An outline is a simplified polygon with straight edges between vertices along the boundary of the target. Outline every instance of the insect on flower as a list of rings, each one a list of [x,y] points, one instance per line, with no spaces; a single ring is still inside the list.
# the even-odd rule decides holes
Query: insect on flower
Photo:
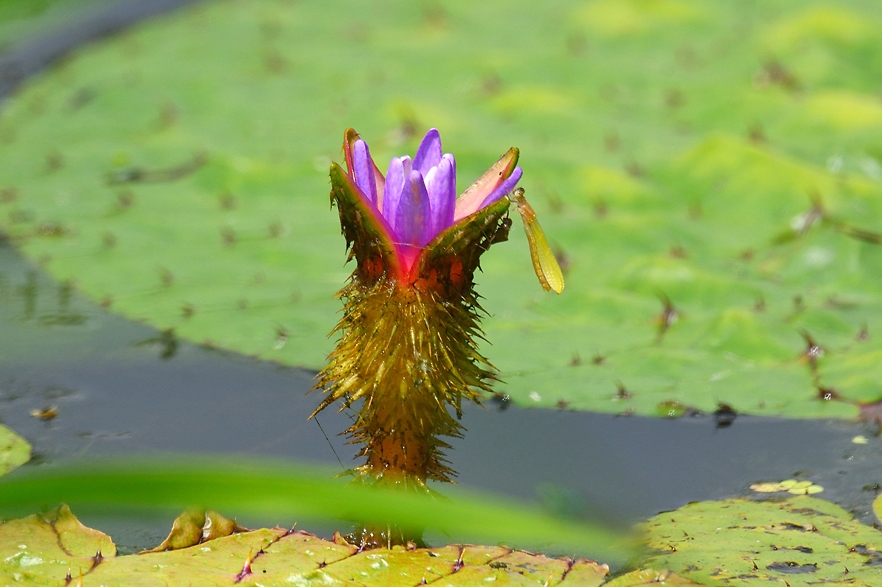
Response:
[[[534,270],[541,284],[546,291],[554,290],[557,294],[562,293],[565,284],[562,271],[555,256],[549,246],[544,232],[536,219],[535,211],[525,199],[523,188],[517,188],[510,197],[510,200],[516,204],[518,212],[521,216],[529,244]]]

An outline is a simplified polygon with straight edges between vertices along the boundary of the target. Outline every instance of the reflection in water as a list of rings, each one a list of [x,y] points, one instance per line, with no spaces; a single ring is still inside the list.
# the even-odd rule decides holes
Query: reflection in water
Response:
[[[136,346],[153,346],[159,348],[159,355],[160,359],[165,360],[171,359],[177,354],[179,343],[178,339],[175,334],[173,329],[167,329],[158,333],[158,336],[153,336],[135,343]]]

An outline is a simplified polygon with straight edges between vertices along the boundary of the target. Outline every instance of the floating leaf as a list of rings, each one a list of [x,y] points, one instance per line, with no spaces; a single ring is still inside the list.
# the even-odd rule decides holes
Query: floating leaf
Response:
[[[116,547],[109,537],[98,531],[87,528],[81,524],[65,504],[43,514],[35,514],[22,519],[5,521],[0,527],[0,577],[7,582],[28,585],[53,585],[64,584],[66,575],[87,572],[107,557],[115,557]]]
[[[0,477],[15,469],[30,460],[31,454],[31,447],[29,443],[5,426],[0,425]]]
[[[819,493],[823,491],[824,488],[809,481],[798,481],[793,479],[789,479],[779,482],[772,482],[752,484],[750,487],[751,490],[762,493],[787,492],[796,495],[809,495]]]
[[[882,579],[882,535],[878,530],[855,521],[849,513],[837,505],[813,497],[799,496],[783,500],[755,501],[739,499],[693,503],[674,511],[660,514],[642,525],[648,535],[648,544],[657,552],[644,561],[648,567],[670,569],[686,578],[706,586],[735,584],[746,587],[768,585],[772,582],[798,587],[822,584],[877,585]]]
[[[204,2],[94,45],[32,83],[5,105],[0,130],[0,227],[31,260],[111,309],[182,338],[290,365],[323,367],[338,309],[333,296],[350,272],[333,212],[327,209],[329,163],[340,159],[337,142],[341,130],[354,124],[369,140],[377,162],[414,148],[414,138],[431,125],[441,128],[464,182],[474,179],[508,146],[520,147],[524,184],[567,281],[563,296],[545,296],[532,282],[525,235],[512,231],[512,242],[487,253],[479,290],[486,300],[486,354],[506,380],[496,388],[523,404],[662,416],[731,407],[734,413],[851,419],[882,397],[882,278],[882,113],[876,95],[882,70],[882,47],[873,33],[880,24],[875,2],[758,4],[747,11],[735,0],[707,4],[689,0],[530,4],[502,11],[464,0],[421,12],[406,1],[367,7],[334,0],[322,5],[255,2]]]
[[[608,575],[608,567],[583,559],[556,559],[502,547],[454,546],[431,549],[380,549],[363,552],[342,540],[328,541],[304,532],[275,528],[239,533],[178,550],[117,557],[109,536],[82,526],[65,505],[54,511],[0,524],[0,578],[11,583],[29,586],[80,584],[148,586],[183,585],[231,585],[242,582],[264,585],[339,585],[350,584],[406,587],[426,584],[444,578],[444,584],[453,587],[493,584],[598,587]]]

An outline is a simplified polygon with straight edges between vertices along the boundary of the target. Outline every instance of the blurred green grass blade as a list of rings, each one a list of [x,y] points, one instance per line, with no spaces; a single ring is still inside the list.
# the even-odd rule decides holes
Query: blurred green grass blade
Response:
[[[494,495],[457,491],[454,498],[420,496],[402,492],[357,486],[341,479],[331,479],[331,471],[276,461],[239,461],[228,459],[178,457],[174,458],[93,461],[21,471],[0,481],[0,511],[8,512],[65,502],[76,511],[107,511],[112,508],[163,509],[202,506],[220,510],[230,516],[250,514],[318,517],[359,522],[397,523],[404,527],[434,529],[455,536],[492,543],[503,542],[511,545],[552,547],[603,554],[605,558],[622,559],[627,553],[625,534],[598,525],[552,517],[535,506]]]

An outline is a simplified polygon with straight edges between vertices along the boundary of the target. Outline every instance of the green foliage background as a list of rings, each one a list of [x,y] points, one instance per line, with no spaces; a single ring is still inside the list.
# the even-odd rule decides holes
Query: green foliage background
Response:
[[[855,417],[860,403],[880,400],[880,346],[882,167],[879,18],[873,2],[830,3],[661,0],[570,2],[307,2],[227,0],[196,5],[83,50],[31,84],[5,106],[0,123],[0,227],[29,257],[111,309],[197,342],[288,364],[320,368],[334,341],[326,339],[340,308],[333,295],[348,275],[336,212],[328,210],[328,163],[338,159],[343,129],[352,125],[368,140],[378,161],[413,150],[423,130],[435,125],[458,162],[461,190],[511,145],[521,147],[526,192],[568,269],[566,290],[560,298],[543,293],[533,277],[523,234],[487,254],[478,290],[485,296],[487,353],[507,382],[497,388],[523,404],[628,413],[675,416],[688,406],[711,412],[723,401],[739,412],[800,417]]]

